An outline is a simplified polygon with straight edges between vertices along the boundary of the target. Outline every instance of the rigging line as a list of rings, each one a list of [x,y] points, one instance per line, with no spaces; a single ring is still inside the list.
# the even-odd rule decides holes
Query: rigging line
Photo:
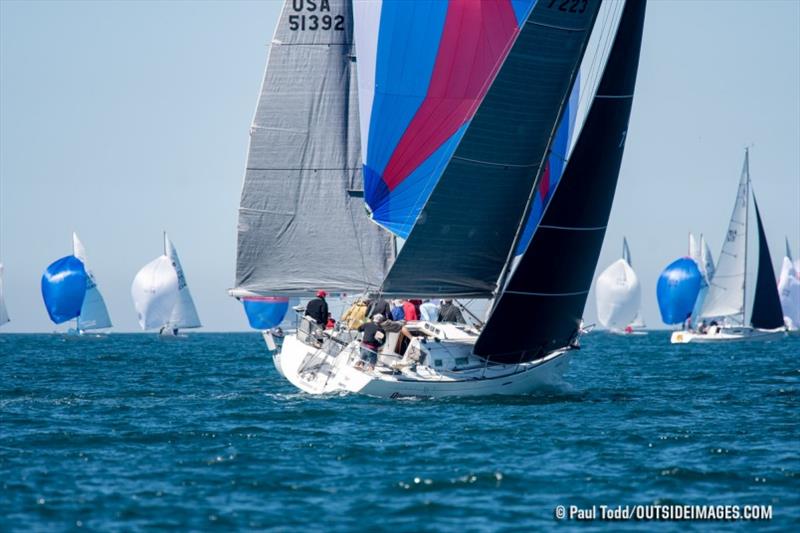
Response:
[[[535,168],[539,166],[539,163],[523,164],[517,164],[496,162],[473,159],[459,156],[453,156],[453,160],[459,160],[474,163],[482,164],[490,166],[506,167],[523,168]]]

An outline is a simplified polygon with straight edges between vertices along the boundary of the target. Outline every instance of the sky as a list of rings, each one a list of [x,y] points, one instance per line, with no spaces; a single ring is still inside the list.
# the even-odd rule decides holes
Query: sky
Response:
[[[226,295],[234,280],[237,213],[252,118],[281,1],[125,2],[23,1],[0,0],[0,260],[5,266],[5,298],[12,321],[2,332],[48,332],[57,329],[49,320],[40,296],[40,277],[47,264],[71,252],[71,232],[79,233],[118,332],[139,330],[130,295],[130,283],[139,268],[162,253],[161,230],[166,230],[176,247],[206,331],[247,330],[247,322],[239,303]],[[796,258],[800,253],[800,1],[696,1],[652,0],[648,6],[637,86],[621,174],[597,274],[621,255],[622,237],[627,236],[642,285],[643,317],[650,327],[661,327],[655,295],[657,276],[668,263],[686,253],[688,232],[703,233],[717,256],[730,218],[746,145],[751,149],[751,174],[777,272],[788,236]],[[587,324],[596,321],[593,291],[584,312]]]

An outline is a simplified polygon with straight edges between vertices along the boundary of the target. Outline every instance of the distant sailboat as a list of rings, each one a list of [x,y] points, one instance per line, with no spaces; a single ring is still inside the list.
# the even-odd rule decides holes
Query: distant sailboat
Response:
[[[4,280],[4,270],[3,265],[4,264],[0,263],[0,326],[10,321],[10,319],[6,308],[4,296],[4,288],[3,284]]]
[[[751,186],[749,170],[749,153],[746,149],[744,162],[736,199],[725,240],[700,313],[700,319],[709,323],[709,327],[702,326],[696,331],[673,332],[672,343],[733,341],[750,340],[771,340],[785,335],[785,328],[768,246],[758,206]],[[755,212],[755,225],[751,224],[750,209],[751,202]],[[749,244],[754,247],[756,261],[752,262],[752,253],[748,253]],[[748,300],[748,291],[753,295]],[[754,286],[747,286],[754,281]]]
[[[638,277],[632,268],[630,261],[630,252],[627,241],[623,238],[623,257],[613,263],[599,275],[596,282],[596,298],[598,319],[601,324],[613,332],[633,334],[633,323],[638,319],[641,302],[641,289]]]
[[[164,233],[164,255],[158,257],[143,267],[136,275],[131,288],[131,292],[140,325],[144,331],[159,328],[159,333],[164,336],[177,336],[180,329],[197,328],[201,325],[177,252],[166,233]]]
[[[67,333],[82,335],[89,331],[112,327],[112,324],[104,300],[97,285],[94,275],[87,265],[87,258],[85,248],[75,233],[73,233],[73,254],[59,259],[48,266],[42,278],[42,294],[49,316],[54,323],[59,324],[75,319],[75,327]]]
[[[800,260],[793,261],[789,245],[788,238],[786,240],[786,254],[783,259],[781,271],[778,283],[778,287],[783,314],[786,327],[791,331],[800,331]]]
[[[696,263],[701,275],[701,281],[700,288],[697,295],[691,317],[691,324],[695,325],[699,320],[700,313],[707,293],[710,285],[710,281],[713,276],[715,268],[712,253],[702,233],[700,236],[700,240],[693,243],[693,237],[690,232],[690,256]]]

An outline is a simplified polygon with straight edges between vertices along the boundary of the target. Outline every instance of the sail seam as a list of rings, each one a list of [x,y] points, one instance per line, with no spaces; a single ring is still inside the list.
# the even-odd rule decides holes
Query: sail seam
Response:
[[[629,99],[633,98],[633,95],[602,95],[599,94],[595,95],[596,100],[597,99]]]
[[[583,32],[587,31],[587,28],[574,28],[544,23],[530,20],[525,23],[541,27],[549,28],[563,31],[574,32]]]

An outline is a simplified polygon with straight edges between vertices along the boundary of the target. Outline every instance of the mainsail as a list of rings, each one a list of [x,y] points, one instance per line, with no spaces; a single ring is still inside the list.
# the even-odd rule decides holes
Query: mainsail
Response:
[[[112,327],[112,323],[109,316],[105,302],[97,286],[96,278],[91,270],[88,266],[87,258],[85,249],[77,234],[73,232],[73,255],[79,259],[84,265],[87,277],[86,288],[86,293],[79,316],[77,318],[77,329],[80,331]]]
[[[439,74],[444,82],[460,73],[467,75],[463,96],[474,96],[465,106],[471,113],[458,114],[458,128],[439,145],[439,137],[422,137],[416,140],[424,151],[393,154],[405,146],[403,139],[397,144],[386,132],[373,137],[372,125],[387,122],[378,112],[378,92],[373,99],[367,155],[368,169],[365,179],[381,180],[374,187],[383,192],[378,203],[370,206],[380,222],[403,235],[410,223],[414,223],[399,255],[381,287],[384,294],[431,296],[492,296],[506,264],[561,115],[564,111],[600,2],[582,1],[574,11],[559,10],[559,2],[537,2],[526,17],[525,1],[487,0],[480,2],[434,2],[447,8],[439,32],[440,42],[428,46],[442,54],[435,56],[429,80],[422,76],[428,91],[439,90]],[[458,35],[459,22],[450,16],[468,8],[483,22],[479,27],[493,34],[478,46],[471,45],[447,55],[457,40],[451,42],[449,35]],[[375,139],[380,139],[394,151],[390,157],[408,160],[409,175],[401,182],[393,171],[371,165]],[[453,131],[451,116],[428,113],[427,99],[441,94],[424,92],[425,100],[408,112],[410,126],[419,121],[432,131],[447,123],[446,132]],[[380,85],[381,69],[402,71],[404,64],[382,55],[383,33],[378,43],[376,76]],[[499,63],[487,70],[457,69],[449,73],[446,66],[458,61],[485,61],[488,57]],[[419,198],[428,198],[418,213],[405,205],[406,184]],[[426,154],[430,154],[414,168],[410,167]],[[413,186],[416,175],[424,176]],[[484,45],[497,42],[491,50]]]
[[[146,265],[137,273],[132,284],[131,293],[138,316],[139,325],[145,330],[163,327],[169,323],[178,299],[178,276],[169,257],[162,255]]]
[[[4,291],[3,282],[4,272],[3,265],[4,264],[0,263],[0,326],[10,321],[8,313],[6,308],[4,296]]]
[[[598,320],[605,328],[621,330],[634,322],[638,315],[641,299],[641,288],[638,278],[629,262],[630,253],[626,239],[623,243],[623,258],[619,259],[613,263],[598,276],[595,288]]]
[[[577,336],[587,295],[605,234],[623,155],[636,78],[645,12],[645,1],[631,0],[626,2],[607,62],[591,107],[560,182],[528,247],[518,263],[475,345],[475,353],[500,362],[531,360],[569,344]]]
[[[170,258],[178,280],[178,289],[177,300],[167,323],[168,327],[184,329],[201,327],[200,321],[175,247],[169,239],[166,233],[164,233],[164,241],[165,255]]]
[[[378,288],[394,255],[394,244],[391,234],[371,223],[363,208],[361,159],[357,96],[356,65],[353,50],[351,1],[335,0],[320,2],[286,0],[270,49],[265,75],[251,130],[251,138],[239,212],[236,287],[230,293],[235,296],[310,294],[321,287],[331,292],[357,292]]]
[[[704,300],[701,315],[705,317],[738,317],[739,324],[744,324],[744,310],[746,267],[748,205],[749,191],[749,168],[748,153],[746,152],[733,211],[714,275],[710,281],[709,288]]]

